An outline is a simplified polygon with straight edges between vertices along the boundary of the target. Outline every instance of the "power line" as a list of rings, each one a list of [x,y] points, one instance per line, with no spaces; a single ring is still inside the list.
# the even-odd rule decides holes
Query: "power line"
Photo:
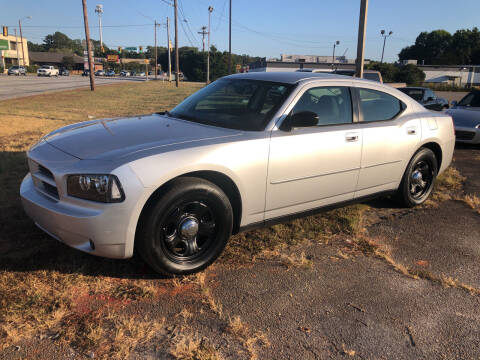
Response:
[[[196,42],[200,45],[200,43],[196,36],[194,34],[190,27],[188,20],[186,18],[185,13],[183,9],[182,3],[183,2],[179,1],[179,9],[181,14],[182,14],[184,22],[185,22],[188,29],[191,35]],[[194,46],[193,43],[192,46]]]

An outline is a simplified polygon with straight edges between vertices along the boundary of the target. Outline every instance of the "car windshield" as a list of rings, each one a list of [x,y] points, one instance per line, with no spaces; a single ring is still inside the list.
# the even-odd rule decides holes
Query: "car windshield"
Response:
[[[293,85],[281,83],[244,79],[220,79],[205,87],[185,100],[167,114],[183,119],[215,126],[248,131],[262,131],[268,122],[283,102],[292,89]]]
[[[423,98],[423,90],[421,89],[404,88],[400,88],[399,90],[410,96],[412,98],[417,101],[421,101]]]
[[[51,67],[49,66],[43,65],[45,66],[41,66],[41,69],[48,69]]]
[[[480,107],[480,92],[472,92],[468,94],[458,103],[458,106],[475,107]]]
[[[15,70],[20,68],[17,66],[12,66],[10,69]]]

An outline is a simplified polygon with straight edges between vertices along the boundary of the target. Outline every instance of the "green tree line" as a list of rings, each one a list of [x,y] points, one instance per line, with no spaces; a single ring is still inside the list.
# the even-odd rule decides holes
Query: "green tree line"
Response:
[[[445,30],[436,30],[429,32],[421,32],[416,39],[415,44],[402,49],[398,55],[400,60],[414,59],[426,65],[465,65],[480,64],[480,33],[479,28],[475,27],[471,29],[461,29],[456,31],[453,35]]]

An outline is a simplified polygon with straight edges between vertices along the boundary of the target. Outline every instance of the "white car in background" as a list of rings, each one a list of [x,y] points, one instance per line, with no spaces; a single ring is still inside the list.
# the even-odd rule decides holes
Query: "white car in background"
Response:
[[[296,72],[234,74],[215,81],[189,97],[169,112],[115,119],[96,120],[65,126],[43,137],[27,154],[30,172],[23,180],[20,191],[24,209],[40,228],[55,238],[79,250],[95,255],[114,258],[131,258],[135,247],[153,269],[164,274],[188,274],[205,268],[219,256],[232,233],[297,217],[333,206],[339,206],[380,194],[393,193],[406,207],[422,204],[431,193],[436,176],[448,167],[452,159],[455,140],[452,118],[446,114],[430,112],[407,95],[391,87],[376,82],[328,74]]]
[[[46,76],[51,77],[53,76],[58,77],[59,75],[59,70],[53,66],[43,65],[37,71],[37,75],[40,76]]]

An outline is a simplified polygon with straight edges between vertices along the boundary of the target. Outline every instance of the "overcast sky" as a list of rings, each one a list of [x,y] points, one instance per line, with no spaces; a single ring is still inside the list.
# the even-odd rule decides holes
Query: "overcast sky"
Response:
[[[332,55],[333,42],[340,41],[336,54],[346,53],[347,58],[355,58],[360,0],[233,0],[232,49],[234,53],[266,57],[279,57],[280,53],[297,54]],[[369,4],[367,27],[366,58],[380,60],[382,41],[380,30],[393,31],[393,35],[386,41],[385,61],[395,61],[401,48],[412,44],[419,32],[443,29],[452,32],[461,28],[469,28],[480,25],[480,0],[371,0]],[[154,45],[153,20],[164,23],[168,15],[173,22],[173,8],[168,5],[169,0],[87,0],[91,38],[99,39],[98,18],[94,11],[96,4],[100,3],[104,5],[103,24],[103,40],[110,47],[125,46]],[[23,33],[30,41],[41,43],[45,35],[59,30],[72,38],[84,38],[81,0],[0,0],[0,25],[9,25],[11,35],[20,17],[33,16],[22,22]],[[208,5],[214,6],[211,24],[211,42],[221,50],[228,49],[228,0],[179,0],[180,7],[179,20],[179,46],[190,45],[201,47],[201,36],[197,33],[203,25],[208,25]],[[159,45],[166,45],[166,27],[160,27],[157,34]],[[173,41],[173,25],[171,35]]]

